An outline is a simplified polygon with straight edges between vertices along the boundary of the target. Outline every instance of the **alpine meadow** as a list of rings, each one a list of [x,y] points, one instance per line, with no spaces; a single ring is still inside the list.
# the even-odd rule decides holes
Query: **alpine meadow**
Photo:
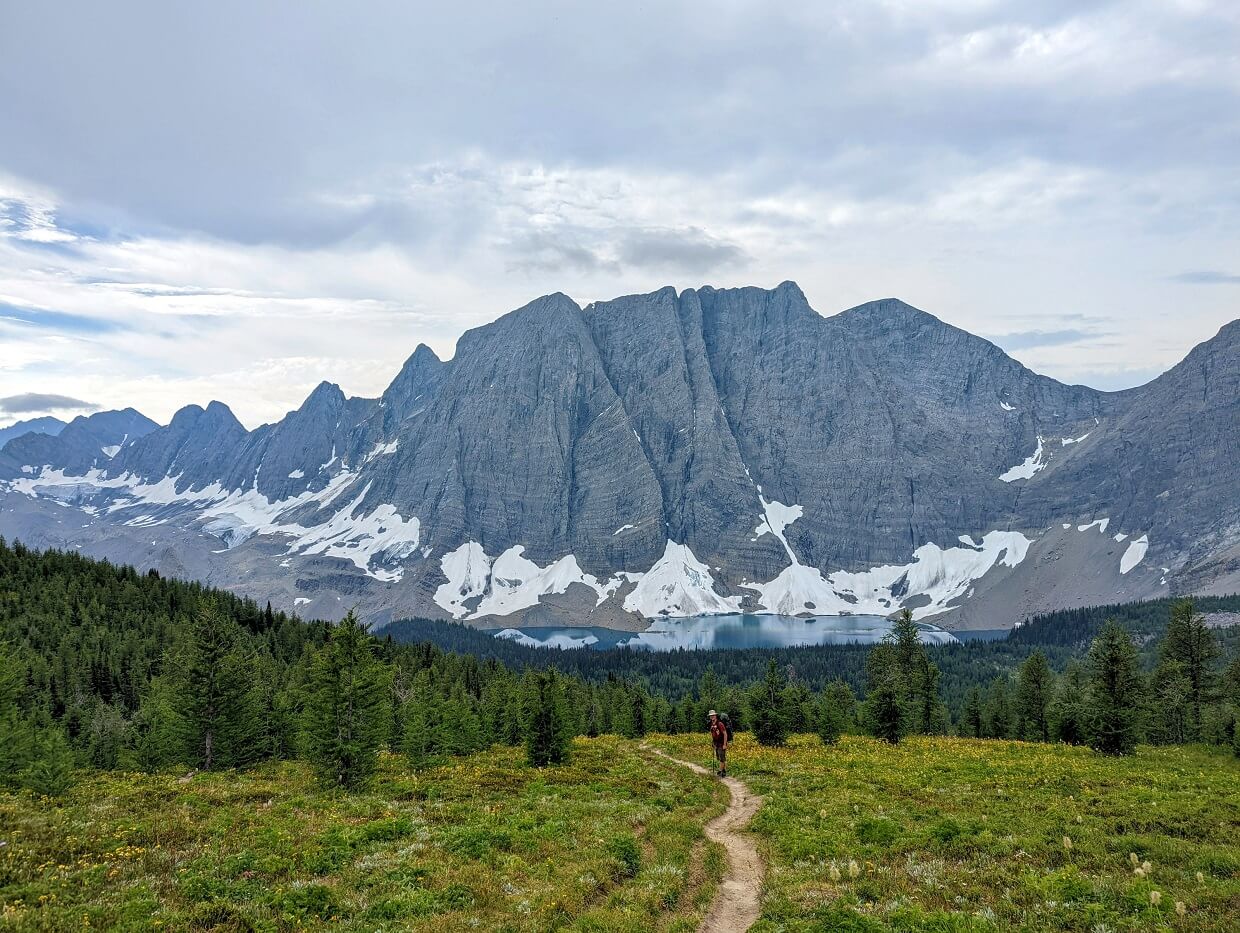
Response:
[[[0,931],[663,933],[1231,933],[1240,929],[1240,8],[1235,0],[844,0],[637,4],[384,2],[323,3],[0,3]]]

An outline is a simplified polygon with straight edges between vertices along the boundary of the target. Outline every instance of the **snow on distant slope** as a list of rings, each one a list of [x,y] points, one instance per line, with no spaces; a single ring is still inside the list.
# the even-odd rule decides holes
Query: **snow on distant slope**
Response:
[[[470,541],[443,555],[440,566],[447,581],[438,587],[432,599],[458,620],[467,612],[464,604],[467,600],[484,595],[492,564],[479,543]]]
[[[1142,535],[1141,537],[1130,542],[1121,559],[1120,566],[1120,574],[1126,574],[1138,565],[1144,558],[1148,548],[1148,535]]]
[[[755,529],[755,536],[760,537],[770,532],[780,541],[790,558],[796,563],[796,558],[785,536],[785,528],[803,516],[802,505],[788,505],[775,501],[768,501],[762,494],[759,486],[759,497],[764,512],[763,519]]]
[[[1021,479],[1028,479],[1045,467],[1047,462],[1043,460],[1044,450],[1044,438],[1038,435],[1037,446],[1034,452],[1020,464],[1014,466],[999,476],[999,480],[1009,483]]]
[[[626,611],[639,613],[648,618],[659,616],[683,616],[734,613],[740,610],[740,597],[723,597],[714,590],[715,582],[707,565],[698,560],[689,547],[668,540],[662,557],[645,574],[626,574],[627,579],[636,580],[637,585],[625,598],[623,606]]]
[[[525,548],[519,545],[510,548],[498,556],[491,566],[489,587],[484,598],[470,617],[476,618],[488,615],[506,615],[537,605],[543,595],[564,593],[572,584],[582,584],[594,590],[597,596],[597,604],[601,604],[618,588],[620,581],[616,578],[609,582],[602,582],[581,570],[574,555],[569,554],[543,569],[523,555]]]
[[[758,593],[762,612],[780,614],[838,614],[842,613],[887,614],[912,597],[925,597],[927,602],[912,611],[919,618],[946,611],[953,602],[965,596],[970,586],[997,565],[1014,567],[1024,560],[1031,541],[1019,532],[991,531],[975,546],[943,548],[930,542],[914,550],[913,561],[905,565],[885,565],[858,572],[838,571],[825,578],[818,569],[794,563],[767,584],[744,584]]]
[[[36,475],[10,481],[10,489],[33,497],[81,503],[85,499],[107,500],[104,512],[121,516],[127,526],[144,527],[164,524],[187,508],[207,533],[220,538],[229,549],[256,535],[278,535],[292,538],[287,553],[321,554],[348,560],[369,576],[386,583],[401,578],[399,569],[371,568],[372,560],[402,560],[416,549],[421,532],[417,517],[402,518],[392,505],[381,505],[366,514],[359,511],[368,486],[346,506],[330,514],[324,521],[309,526],[288,518],[292,513],[317,512],[331,505],[358,477],[346,470],[336,474],[320,491],[306,491],[287,499],[271,500],[252,487],[242,490],[225,490],[217,481],[198,489],[177,490],[178,476],[166,476],[154,483],[126,474],[110,478],[95,468],[80,476],[66,475],[63,471],[44,468]]]

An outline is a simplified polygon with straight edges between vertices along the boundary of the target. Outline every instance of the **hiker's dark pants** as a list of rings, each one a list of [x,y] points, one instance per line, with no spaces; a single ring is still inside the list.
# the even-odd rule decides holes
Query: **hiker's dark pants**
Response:
[[[721,770],[726,770],[726,762],[727,750],[725,746],[720,746],[716,745],[714,748],[715,756],[719,764]]]

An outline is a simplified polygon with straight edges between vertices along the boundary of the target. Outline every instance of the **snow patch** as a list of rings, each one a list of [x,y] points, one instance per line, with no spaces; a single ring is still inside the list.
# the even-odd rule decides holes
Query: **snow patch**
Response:
[[[697,559],[688,546],[668,540],[662,557],[645,574],[625,574],[625,578],[636,582],[636,586],[625,598],[623,607],[626,611],[639,613],[645,617],[710,615],[739,612],[740,597],[723,597],[714,590],[715,583],[708,566]]]
[[[367,463],[380,456],[388,455],[393,453],[398,449],[399,443],[399,439],[395,439],[386,444],[377,444],[365,457],[363,462]]]
[[[1086,433],[1076,438],[1068,438],[1066,437],[1061,439],[1062,446],[1067,446],[1079,443],[1085,440],[1093,432],[1086,432]]]
[[[759,497],[764,513],[763,518],[755,529],[756,538],[771,533],[778,539],[795,564],[797,560],[785,536],[785,528],[803,516],[803,508],[799,505],[788,505],[775,501],[768,501],[761,494],[761,488],[759,485]]]
[[[122,445],[119,444],[102,447],[101,452],[110,459],[113,458],[120,449]]]
[[[491,566],[489,587],[484,598],[472,614],[471,619],[489,615],[506,615],[535,606],[543,595],[562,594],[574,583],[590,587],[597,595],[596,605],[600,605],[619,587],[620,579],[603,582],[581,570],[574,555],[568,554],[543,569],[523,555],[524,547],[519,545],[509,548],[497,557]]]
[[[1129,536],[1124,533],[1118,533],[1113,536],[1113,540],[1117,542],[1122,542]]]
[[[1006,482],[1013,482],[1017,480],[1030,478],[1046,466],[1046,462],[1043,458],[1044,452],[1044,438],[1038,435],[1037,446],[1033,454],[1026,458],[1022,463],[1012,467],[1000,475],[999,480]]]
[[[914,616],[919,618],[947,611],[953,602],[965,597],[971,585],[997,565],[1014,567],[1024,560],[1031,540],[1018,532],[992,531],[984,536],[978,546],[942,548],[930,542],[914,550],[913,561],[905,565],[885,565],[858,572],[838,571],[826,577],[817,569],[794,563],[767,584],[742,584],[758,594],[762,612],[779,614],[888,614],[893,606],[914,596],[928,597],[927,603],[913,610]]]
[[[1077,525],[1078,532],[1084,532],[1092,528],[1097,527],[1101,533],[1105,534],[1109,523],[1109,518],[1104,518],[1085,524]]]
[[[351,561],[365,574],[388,583],[400,578],[400,569],[372,569],[369,564],[377,557],[388,561],[405,559],[416,549],[421,532],[418,518],[403,519],[391,504],[381,504],[367,514],[359,511],[369,485],[345,507],[317,525],[308,526],[287,519],[294,512],[323,510],[334,502],[358,477],[347,471],[338,472],[322,490],[306,491],[284,500],[271,500],[253,488],[227,491],[216,481],[200,489],[176,490],[180,476],[165,476],[152,484],[128,473],[109,478],[95,468],[80,477],[66,476],[63,471],[44,468],[36,478],[14,480],[9,487],[30,496],[73,501],[89,495],[115,494],[104,510],[111,515],[142,507],[142,512],[123,522],[128,526],[143,527],[164,524],[175,515],[168,507],[179,506],[193,510],[195,519],[202,522],[206,532],[220,538],[230,549],[257,535],[279,535],[294,538],[286,553],[322,554]]]
[[[634,528],[635,526],[631,524],[625,524],[615,530],[612,534],[613,537],[622,533],[626,531]]]
[[[1143,560],[1148,548],[1148,534],[1132,541],[1121,558],[1120,565],[1120,574],[1126,574],[1134,568]]]
[[[304,478],[305,475],[303,470],[297,469],[288,474],[288,478],[293,479],[299,479]]]
[[[1001,401],[1000,404],[1001,409],[1007,412],[1016,411],[1015,407],[1005,402]]]
[[[480,596],[485,592],[490,571],[490,560],[479,543],[470,541],[441,557],[441,569],[448,581],[439,586],[433,598],[435,602],[457,619],[461,618],[467,611],[464,604],[467,600]]]

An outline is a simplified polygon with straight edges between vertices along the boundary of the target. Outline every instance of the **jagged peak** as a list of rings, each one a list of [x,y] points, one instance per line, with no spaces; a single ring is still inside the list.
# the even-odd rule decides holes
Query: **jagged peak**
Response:
[[[842,320],[853,319],[874,319],[879,318],[897,321],[933,322],[944,324],[940,319],[900,299],[892,297],[886,297],[869,301],[840,312],[835,318]]]
[[[209,424],[221,424],[231,427],[235,426],[244,432],[244,428],[227,405],[217,400],[213,400],[204,408],[195,404],[186,405],[175,413],[169,425],[170,428],[190,429],[204,421]]]
[[[324,380],[319,383],[302,404],[300,411],[331,405],[340,405],[347,399],[342,390],[337,384]]]

